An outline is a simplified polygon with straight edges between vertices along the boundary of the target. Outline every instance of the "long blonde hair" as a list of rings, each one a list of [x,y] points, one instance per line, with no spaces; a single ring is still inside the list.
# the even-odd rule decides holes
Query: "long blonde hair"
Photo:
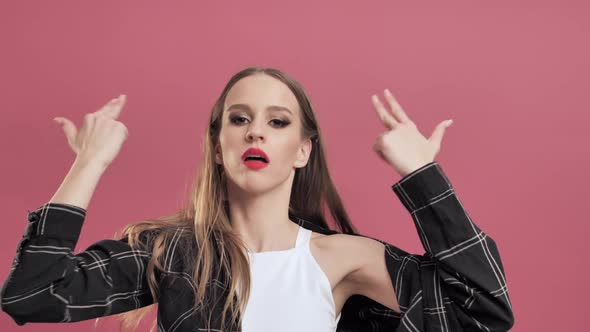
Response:
[[[232,229],[229,217],[226,181],[222,165],[215,164],[215,147],[218,142],[222,121],[223,107],[227,93],[236,82],[245,77],[257,74],[269,75],[285,83],[296,97],[301,111],[302,137],[311,139],[314,144],[306,167],[296,169],[289,204],[289,215],[291,219],[298,218],[304,219],[324,228],[330,229],[324,215],[324,207],[328,209],[340,233],[358,234],[349,219],[329,174],[319,126],[307,94],[299,83],[278,69],[261,67],[248,67],[233,75],[212,108],[202,147],[203,155],[198,173],[182,208],[174,213],[151,220],[146,220],[125,226],[119,240],[127,238],[133,248],[150,245],[152,255],[146,269],[146,275],[153,298],[157,300],[159,291],[156,274],[165,271],[162,260],[167,247],[180,226],[183,237],[178,243],[184,268],[192,272],[194,298],[193,309],[209,310],[207,323],[210,327],[212,310],[208,307],[209,301],[207,290],[211,278],[217,278],[222,270],[226,271],[223,284],[229,291],[221,316],[221,330],[241,325],[241,318],[249,297],[250,281],[248,259],[244,253],[246,249],[240,238]],[[147,313],[153,308],[155,304],[117,315],[122,331],[134,331]],[[224,326],[228,310],[230,314],[230,326]],[[156,319],[150,331],[156,326]]]

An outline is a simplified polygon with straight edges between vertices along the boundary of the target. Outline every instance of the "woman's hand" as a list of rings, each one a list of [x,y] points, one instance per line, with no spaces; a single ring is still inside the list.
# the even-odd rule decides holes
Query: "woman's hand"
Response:
[[[426,139],[418,130],[416,126],[409,118],[389,90],[385,88],[385,98],[392,110],[391,113],[386,109],[379,99],[377,95],[372,95],[372,101],[379,117],[388,130],[380,135],[373,147],[382,159],[392,166],[402,177],[427,164],[434,160],[440,149],[442,138],[446,128],[452,123],[452,120],[447,120],[440,123],[434,130],[430,138]]]
[[[119,97],[111,100],[96,112],[85,114],[83,125],[78,132],[74,123],[66,118],[60,117],[53,118],[57,123],[61,124],[67,138],[69,145],[76,154],[78,159],[91,162],[97,162],[102,166],[106,168],[114,159],[119,152],[123,143],[128,138],[128,128],[121,122],[116,120],[119,116],[122,109],[126,101],[126,95],[120,95]]]

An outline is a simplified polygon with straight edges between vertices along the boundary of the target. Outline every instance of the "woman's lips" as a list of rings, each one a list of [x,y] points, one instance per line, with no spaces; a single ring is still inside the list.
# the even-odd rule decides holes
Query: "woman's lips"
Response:
[[[242,159],[244,163],[248,168],[256,170],[266,167],[268,165],[269,161],[268,157],[264,151],[258,148],[250,147],[242,155]],[[248,159],[249,156],[257,156],[262,157],[265,161],[258,159]]]
[[[248,159],[249,160],[244,160],[244,164],[249,168],[255,170],[257,170],[265,167],[269,165],[265,162],[260,160]]]
[[[249,156],[253,155],[257,155],[262,157],[266,160],[265,161],[269,162],[269,158],[268,157],[264,151],[258,148],[253,147],[249,147],[242,155],[242,159],[244,160]]]

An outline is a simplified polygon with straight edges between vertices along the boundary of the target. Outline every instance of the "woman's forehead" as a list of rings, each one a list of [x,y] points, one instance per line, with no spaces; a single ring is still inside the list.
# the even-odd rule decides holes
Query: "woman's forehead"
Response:
[[[251,110],[256,108],[278,110],[282,108],[290,109],[294,116],[297,111],[298,107],[297,99],[287,85],[275,78],[265,75],[253,75],[241,79],[232,86],[226,97],[224,105],[224,110],[228,110],[232,105],[247,105]]]

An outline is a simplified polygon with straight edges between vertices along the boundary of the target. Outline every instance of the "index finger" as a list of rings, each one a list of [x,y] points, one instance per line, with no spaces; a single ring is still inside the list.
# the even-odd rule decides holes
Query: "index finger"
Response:
[[[102,113],[111,117],[114,119],[118,118],[122,109],[126,102],[126,95],[122,94],[119,97],[115,98],[110,101],[98,111],[95,113]]]
[[[377,95],[373,95],[372,97],[372,101],[375,108],[379,117],[383,123],[388,129],[392,129],[396,127],[398,123],[394,117],[386,110],[383,104],[379,99]]]

